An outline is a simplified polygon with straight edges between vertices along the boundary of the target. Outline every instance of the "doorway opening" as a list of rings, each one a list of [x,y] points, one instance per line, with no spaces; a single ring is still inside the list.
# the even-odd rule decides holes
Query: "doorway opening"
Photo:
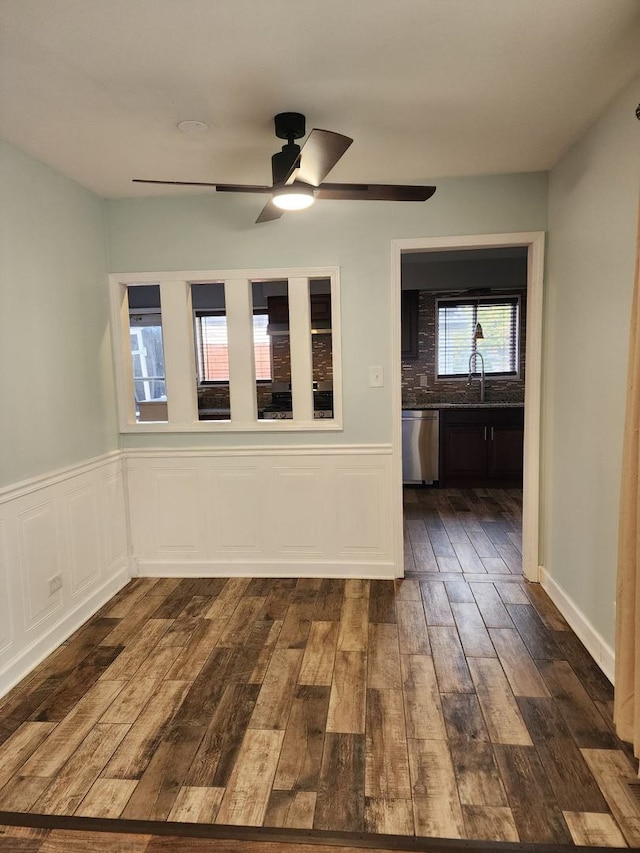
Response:
[[[488,547],[484,558],[474,549],[465,549],[465,536],[459,553],[443,540],[440,559],[431,557],[428,547],[423,556],[436,561],[435,571],[461,571],[463,562],[482,571],[514,571],[520,548],[520,495],[522,508],[521,565],[526,580],[538,581],[539,471],[543,232],[519,233],[399,240],[392,243],[393,338],[396,363],[392,382],[394,479],[397,487],[395,559],[399,577],[404,574],[403,481],[407,479],[406,458],[403,477],[402,448],[403,409],[437,411],[442,420],[435,443],[431,434],[430,476],[440,486],[458,487],[449,496],[442,487],[429,494],[413,491],[425,504],[450,506],[449,497],[455,497],[463,512],[464,486],[477,478],[477,487],[466,496],[473,500],[485,497],[482,491],[493,485],[506,487],[520,475],[514,468],[522,458],[522,491],[504,489],[490,497],[490,504],[478,500],[477,512],[496,511],[505,527],[493,531],[503,547],[499,550]],[[412,304],[421,318],[419,325],[409,321]],[[432,530],[436,538],[448,529]],[[450,522],[455,534],[455,509]],[[483,416],[488,423],[471,423]],[[481,455],[481,468],[472,469]],[[464,353],[456,342],[465,340]]]

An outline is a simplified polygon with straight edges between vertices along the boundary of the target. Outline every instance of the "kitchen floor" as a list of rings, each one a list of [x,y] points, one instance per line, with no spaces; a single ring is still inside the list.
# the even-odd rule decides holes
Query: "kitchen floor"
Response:
[[[521,543],[522,513],[522,491],[517,489],[448,489],[404,487],[405,544],[405,576],[420,578],[425,574],[439,572],[443,581],[445,574],[452,574],[452,579],[478,580],[481,575],[522,575]]]
[[[612,689],[542,590],[523,581],[518,562],[520,492],[510,491],[412,489],[406,493],[407,579],[400,581],[293,579],[135,579],[0,703],[0,811],[425,836],[601,846],[640,846],[640,814],[631,782],[637,778],[627,749],[612,733]]]

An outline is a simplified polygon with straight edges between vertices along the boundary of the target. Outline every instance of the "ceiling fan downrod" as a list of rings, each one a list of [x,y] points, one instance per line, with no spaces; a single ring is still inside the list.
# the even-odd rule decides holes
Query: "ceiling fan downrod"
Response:
[[[306,133],[306,127],[305,116],[299,113],[291,112],[279,113],[274,118],[275,133],[277,137],[286,141],[281,150],[272,156],[272,174],[274,186],[285,184],[299,164],[301,147],[296,144],[294,140],[304,137]]]

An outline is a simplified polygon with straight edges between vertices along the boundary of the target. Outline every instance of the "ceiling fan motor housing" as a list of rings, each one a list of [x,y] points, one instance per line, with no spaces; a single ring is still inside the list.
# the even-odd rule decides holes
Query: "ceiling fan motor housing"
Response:
[[[276,137],[290,141],[304,137],[306,133],[306,121],[304,115],[296,112],[286,112],[275,115],[274,120]]]

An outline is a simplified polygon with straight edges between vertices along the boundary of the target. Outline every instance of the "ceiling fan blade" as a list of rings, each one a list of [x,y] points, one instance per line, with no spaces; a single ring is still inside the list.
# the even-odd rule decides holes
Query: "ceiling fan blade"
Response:
[[[256,220],[256,223],[266,222],[278,219],[283,215],[284,211],[276,206],[270,198]]]
[[[352,184],[322,183],[315,191],[316,198],[323,199],[403,201],[424,201],[430,198],[436,191],[436,187],[430,186],[361,184]]]
[[[269,186],[249,185],[215,184],[217,192],[255,193],[264,194],[270,194],[273,188]]]
[[[213,183],[208,182],[178,181],[156,180],[146,179],[132,179],[132,182],[149,184],[170,185],[195,186],[217,186]]]
[[[194,186],[213,187],[218,192],[260,193],[267,194],[272,192],[272,187],[268,186],[246,185],[235,185],[219,184],[211,182],[181,181],[151,180],[147,179],[132,179],[132,182],[150,184],[185,186]]]
[[[300,155],[300,165],[295,176],[295,180],[316,187],[320,185],[325,177],[330,172],[352,143],[352,139],[339,133],[313,128],[302,147]]]

